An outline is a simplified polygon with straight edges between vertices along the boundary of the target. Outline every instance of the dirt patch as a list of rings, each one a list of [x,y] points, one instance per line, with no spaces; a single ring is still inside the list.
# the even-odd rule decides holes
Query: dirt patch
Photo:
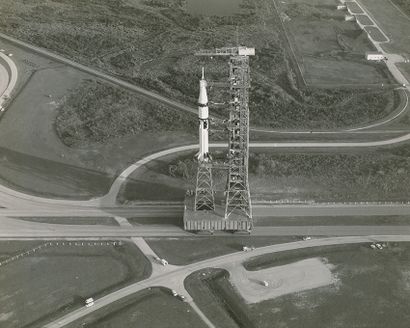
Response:
[[[312,258],[281,266],[279,266],[257,271],[246,271],[243,266],[238,266],[234,269],[230,271],[230,280],[247,303],[258,303],[262,301],[275,298],[280,296],[312,289],[333,284],[335,280],[328,266],[322,262],[321,258]],[[263,285],[265,281],[269,284],[267,286]]]

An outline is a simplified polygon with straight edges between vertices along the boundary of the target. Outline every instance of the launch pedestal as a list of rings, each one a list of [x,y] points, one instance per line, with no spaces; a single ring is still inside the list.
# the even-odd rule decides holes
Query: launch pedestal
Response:
[[[214,210],[195,210],[195,196],[186,196],[185,201],[185,205],[183,221],[185,230],[194,232],[205,231],[213,232],[214,231],[227,231],[250,232],[252,229],[252,221],[246,216],[241,213],[232,212],[228,218],[225,218],[225,205],[221,205],[215,204]]]

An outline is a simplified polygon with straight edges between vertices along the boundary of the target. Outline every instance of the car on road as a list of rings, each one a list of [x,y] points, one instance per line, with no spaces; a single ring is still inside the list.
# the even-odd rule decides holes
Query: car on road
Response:
[[[85,300],[85,305],[86,307],[90,307],[94,305],[94,300],[93,298],[89,298]]]
[[[186,302],[187,302],[187,301],[184,295],[180,295],[179,293],[178,297],[181,301]]]

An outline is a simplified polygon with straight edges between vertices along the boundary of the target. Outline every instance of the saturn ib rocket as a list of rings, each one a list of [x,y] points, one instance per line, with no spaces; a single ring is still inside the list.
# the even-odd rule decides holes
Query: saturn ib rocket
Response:
[[[210,159],[209,150],[209,142],[208,138],[209,126],[209,112],[208,103],[207,88],[207,83],[204,77],[204,68],[202,68],[202,77],[199,84],[200,89],[198,101],[199,130],[199,152],[197,153],[197,157],[199,162],[205,162]]]

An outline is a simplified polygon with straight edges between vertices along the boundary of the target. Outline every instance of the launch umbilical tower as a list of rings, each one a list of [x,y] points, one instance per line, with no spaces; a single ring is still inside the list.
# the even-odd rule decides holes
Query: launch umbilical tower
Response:
[[[227,123],[228,135],[228,158],[226,167],[228,171],[225,192],[225,205],[222,223],[218,220],[214,202],[214,196],[212,182],[212,160],[208,153],[208,99],[202,95],[204,91],[206,96],[206,83],[203,73],[200,83],[199,112],[200,128],[200,151],[198,155],[198,168],[194,207],[196,212],[203,210],[215,210],[213,217],[192,213],[184,215],[185,228],[189,230],[193,227],[197,230],[213,229],[222,230],[245,230],[249,231],[252,227],[252,210],[249,187],[248,176],[249,141],[249,108],[248,104],[249,98],[250,78],[249,57],[255,54],[255,48],[239,47],[228,47],[211,50],[201,50],[195,53],[198,56],[229,56],[229,81],[227,85],[230,91],[229,108],[229,119]],[[206,149],[203,148],[205,131],[206,133]],[[206,159],[202,154],[207,153]]]

